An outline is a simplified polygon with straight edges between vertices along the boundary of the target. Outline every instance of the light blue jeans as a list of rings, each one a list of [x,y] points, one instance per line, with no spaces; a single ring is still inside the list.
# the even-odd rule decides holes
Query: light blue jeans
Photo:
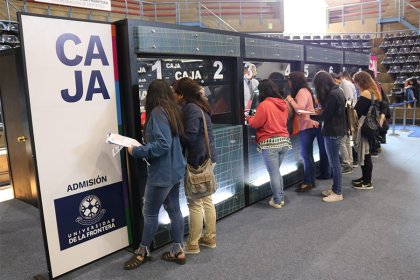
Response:
[[[270,185],[273,195],[273,199],[276,204],[280,204],[284,200],[284,196],[283,179],[280,173],[280,167],[285,155],[289,148],[287,146],[282,148],[264,149],[262,151],[262,156],[268,172],[270,177]]]
[[[341,137],[324,136],[324,142],[329,162],[329,164],[332,170],[333,176],[333,182],[332,191],[340,196],[341,192],[341,184],[342,176],[340,160],[339,154]]]
[[[158,218],[160,208],[163,204],[168,214],[171,221],[170,228],[171,226],[171,235],[173,239],[174,245],[171,252],[177,253],[183,247],[184,225],[183,217],[180,209],[179,196],[179,182],[172,187],[151,187],[147,185],[145,190],[143,210],[144,224],[142,236],[142,240],[140,246],[144,248],[149,252],[149,248],[156,232],[158,228]]]

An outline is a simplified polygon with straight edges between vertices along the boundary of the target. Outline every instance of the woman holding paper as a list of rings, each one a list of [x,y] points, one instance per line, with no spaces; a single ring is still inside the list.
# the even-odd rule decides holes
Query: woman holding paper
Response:
[[[212,162],[216,162],[216,155],[210,115],[211,107],[201,94],[201,86],[190,78],[184,77],[178,81],[173,86],[175,98],[182,107],[184,119],[185,135],[183,139],[183,144],[188,153],[187,163],[196,169],[208,159],[203,116],[207,127],[210,150],[210,157]],[[185,252],[188,254],[196,254],[200,253],[200,245],[210,248],[216,248],[216,212],[211,195],[198,199],[192,199],[187,197],[189,212],[189,232],[187,241],[185,243]],[[204,235],[202,237],[203,227],[203,220],[205,227]]]
[[[331,189],[321,192],[325,196],[322,201],[329,202],[335,202],[343,200],[343,196],[341,192],[341,184],[342,172],[339,154],[340,142],[343,137],[347,132],[347,122],[345,106],[346,100],[344,93],[334,81],[330,74],[324,71],[321,71],[316,74],[313,81],[318,98],[322,108],[323,109],[317,110],[317,115],[310,115],[311,118],[318,121],[323,122],[322,133],[329,162],[332,169],[333,177],[333,184]]]
[[[327,155],[325,149],[323,138],[322,136],[319,122],[310,119],[309,114],[301,111],[301,110],[314,112],[314,107],[315,101],[312,90],[310,89],[303,72],[292,72],[289,76],[289,86],[291,89],[291,96],[287,96],[286,100],[290,103],[296,113],[295,116],[298,120],[301,155],[304,165],[304,177],[303,184],[296,189],[297,192],[304,192],[312,189],[315,185],[316,173],[314,157],[313,156],[313,143],[315,138],[317,139],[320,157],[320,165],[321,173],[318,179],[329,179],[330,175]]]
[[[144,134],[145,146],[128,147],[129,154],[136,158],[147,159],[150,164],[148,168],[148,176],[145,190],[143,211],[144,219],[144,224],[141,242],[134,255],[124,265],[125,270],[133,269],[150,259],[149,248],[158,227],[158,220],[159,210],[163,204],[171,220],[171,234],[174,241],[171,251],[163,254],[162,259],[180,264],[186,264],[186,258],[183,248],[184,224],[179,202],[179,190],[180,180],[184,177],[186,164],[182,151],[180,139],[184,134],[182,114],[175,101],[169,85],[164,80],[155,80],[149,85],[146,100],[146,120]]]

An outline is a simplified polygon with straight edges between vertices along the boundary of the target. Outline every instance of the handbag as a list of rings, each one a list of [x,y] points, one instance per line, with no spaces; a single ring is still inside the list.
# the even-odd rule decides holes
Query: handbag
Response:
[[[297,136],[299,133],[299,126],[297,114],[295,113],[293,117],[292,126],[292,131],[291,135],[293,136]]]
[[[217,184],[215,178],[214,171],[215,163],[211,162],[210,147],[207,126],[205,117],[203,111],[201,110],[203,118],[205,136],[207,152],[208,157],[201,166],[200,165],[197,169],[187,163],[187,165],[184,183],[184,188],[187,198],[195,200],[208,196],[216,192],[217,188]],[[188,158],[188,149],[186,153],[186,158]]]
[[[373,94],[371,92],[371,104],[369,108],[369,110],[365,118],[361,128],[361,134],[365,137],[369,139],[375,139],[379,132],[379,128],[380,126],[378,118],[377,110],[375,106],[375,103]]]

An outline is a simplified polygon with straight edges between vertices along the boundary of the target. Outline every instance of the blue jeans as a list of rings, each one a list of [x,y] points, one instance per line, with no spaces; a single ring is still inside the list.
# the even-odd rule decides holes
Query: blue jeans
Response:
[[[168,214],[171,221],[171,235],[175,244],[174,247],[182,248],[184,232],[184,220],[180,209],[179,196],[179,183],[178,183],[172,187],[151,187],[147,184],[146,187],[144,197],[143,213],[144,219],[144,225],[140,247],[145,247],[148,252],[151,243],[158,228],[158,217],[160,208],[163,204]]]
[[[324,136],[324,140],[326,151],[328,157],[329,163],[332,169],[333,177],[333,182],[332,191],[337,194],[341,195],[341,183],[342,177],[340,159],[339,155],[340,143],[342,137],[338,137]]]
[[[415,100],[414,99],[414,93],[412,88],[409,88],[405,89],[406,100],[409,101]]]
[[[304,184],[315,184],[315,172],[316,174],[315,164],[313,156],[313,144],[315,137],[317,140],[319,149],[320,159],[320,177],[325,178],[330,178],[330,168],[328,162],[328,158],[325,149],[324,140],[321,134],[321,128],[309,128],[299,132],[299,136],[301,152],[301,156],[303,160],[304,166]]]
[[[280,173],[280,167],[285,155],[289,148],[287,146],[282,148],[264,149],[262,151],[262,156],[268,172],[270,177],[270,185],[273,195],[273,199],[275,204],[280,204],[284,199],[283,179]]]

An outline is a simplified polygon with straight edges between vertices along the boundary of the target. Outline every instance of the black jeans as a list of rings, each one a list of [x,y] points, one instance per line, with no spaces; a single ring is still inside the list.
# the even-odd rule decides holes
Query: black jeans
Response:
[[[362,172],[363,183],[370,183],[372,179],[372,174],[373,166],[371,156],[369,153],[367,156],[366,154],[364,160],[364,164],[365,165],[361,166]]]

